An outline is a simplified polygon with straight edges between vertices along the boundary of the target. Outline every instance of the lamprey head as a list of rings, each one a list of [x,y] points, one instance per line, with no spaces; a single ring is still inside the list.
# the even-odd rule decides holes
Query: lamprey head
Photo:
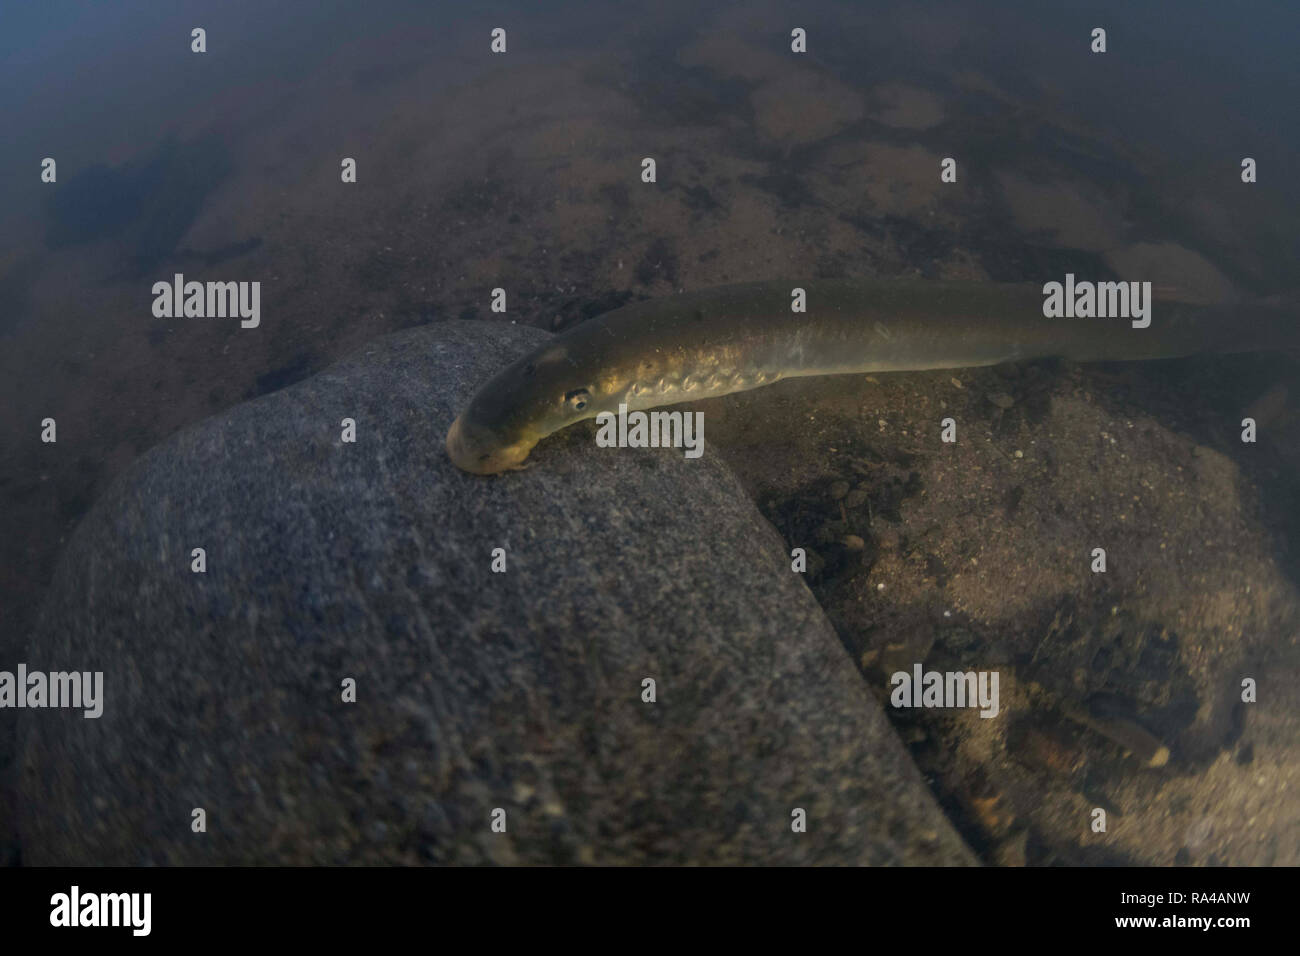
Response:
[[[522,439],[504,444],[491,430],[473,422],[463,424],[464,416],[460,416],[452,424],[446,436],[446,448],[454,464],[463,471],[475,474],[488,475],[520,468],[537,440]]]
[[[449,429],[445,445],[453,463],[466,472],[486,475],[526,467],[522,464],[538,441],[555,431],[595,415],[592,383],[578,380],[583,374],[567,360],[567,348],[554,343],[539,349],[508,367],[481,387]]]

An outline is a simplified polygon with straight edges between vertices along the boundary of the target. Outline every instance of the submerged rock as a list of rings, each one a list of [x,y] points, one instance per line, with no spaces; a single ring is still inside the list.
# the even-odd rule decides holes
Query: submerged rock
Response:
[[[143,457],[99,502],[68,544],[26,659],[29,669],[104,671],[103,717],[86,720],[79,710],[23,710],[20,827],[24,862],[37,864],[376,863],[959,863],[973,859],[937,807],[782,548],[732,475],[711,453],[692,461],[671,450],[598,450],[585,426],[537,448],[533,469],[488,479],[462,474],[450,464],[441,442],[457,408],[490,373],[546,337],[540,330],[498,324],[449,322],[387,337],[313,378],[190,427]],[[356,419],[356,443],[340,441],[342,419]],[[791,832],[795,809],[807,811],[807,833]],[[205,548],[206,572],[193,572],[194,548]],[[503,552],[506,571],[493,573],[494,548]],[[343,701],[346,680],[355,680],[355,703]],[[207,830],[194,833],[199,808]]]

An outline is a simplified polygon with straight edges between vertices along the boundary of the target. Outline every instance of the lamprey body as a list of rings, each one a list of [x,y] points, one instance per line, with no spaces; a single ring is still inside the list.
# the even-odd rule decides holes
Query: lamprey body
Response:
[[[1154,297],[1148,327],[1136,328],[1126,317],[1049,318],[1044,315],[1044,291],[1039,285],[883,279],[768,282],[714,288],[626,305],[573,328],[502,370],[478,390],[449,430],[445,444],[454,463],[466,472],[492,474],[520,467],[538,441],[560,429],[605,412],[634,411],[757,388],[789,377],[985,366],[1017,360],[1058,357],[1080,362],[1158,359],[1201,353],[1239,352],[1300,346],[1297,310],[1259,304],[1201,306]],[[792,289],[805,289],[807,311],[791,311]]]

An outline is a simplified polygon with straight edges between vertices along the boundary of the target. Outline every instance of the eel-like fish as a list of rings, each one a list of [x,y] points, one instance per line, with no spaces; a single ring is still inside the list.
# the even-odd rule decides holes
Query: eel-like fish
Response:
[[[1049,318],[1044,315],[1044,293],[1040,286],[996,283],[885,279],[757,283],[714,288],[626,305],[571,329],[504,369],[479,389],[447,433],[446,446],[453,463],[469,473],[492,474],[520,467],[538,441],[560,429],[623,405],[637,410],[757,388],[789,377],[985,366],[1025,359],[1058,357],[1080,362],[1168,358],[1200,353],[1228,353],[1300,346],[1297,310],[1262,304],[1200,306],[1156,297],[1149,305],[1150,326],[1141,329],[1125,318]],[[807,312],[792,312],[792,290],[798,286],[807,292]]]

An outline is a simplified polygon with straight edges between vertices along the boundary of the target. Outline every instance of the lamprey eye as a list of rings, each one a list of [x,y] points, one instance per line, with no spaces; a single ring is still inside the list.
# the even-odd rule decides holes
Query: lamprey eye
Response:
[[[589,400],[589,391],[586,389],[575,389],[566,393],[565,400],[569,407],[576,411],[582,411],[587,407]]]

